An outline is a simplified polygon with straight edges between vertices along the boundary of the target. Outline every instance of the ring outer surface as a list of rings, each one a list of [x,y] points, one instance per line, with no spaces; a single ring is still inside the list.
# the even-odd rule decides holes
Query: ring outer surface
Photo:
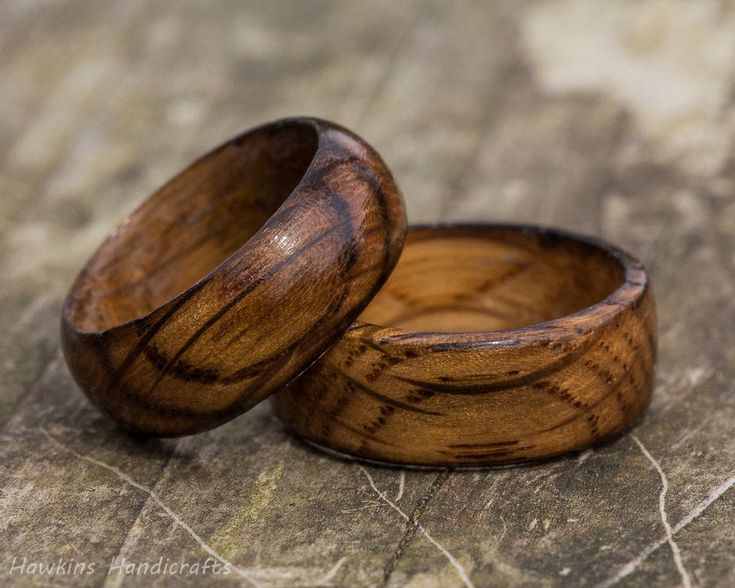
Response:
[[[146,200],[109,236],[78,275],[65,300],[61,328],[63,353],[75,380],[91,401],[129,431],[152,436],[177,436],[214,428],[246,411],[304,371],[342,335],[380,288],[398,261],[406,231],[405,211],[402,196],[389,170],[376,151],[355,134],[333,123],[313,118],[282,119],[245,132],[196,160]],[[128,322],[100,331],[79,329],[77,317],[84,316],[95,290],[95,275],[111,259],[129,254],[115,249],[120,228],[133,226],[145,241],[149,210],[166,205],[170,187],[183,173],[193,180],[221,154],[251,149],[252,144],[293,125],[310,127],[317,136],[316,152],[300,182],[265,224],[224,261],[189,287],[155,309]]]
[[[500,234],[531,236],[545,247],[571,245],[593,248],[615,259],[624,269],[623,283],[602,301],[566,316],[518,328],[484,332],[448,333],[415,332],[358,321],[296,381],[270,398],[275,411],[287,429],[319,448],[372,462],[423,467],[479,467],[541,460],[584,448],[615,436],[630,427],[647,408],[651,396],[657,348],[657,325],[653,294],[644,266],[630,254],[603,241],[557,229],[533,225],[507,224],[440,224],[409,227],[407,241],[436,238],[440,235],[483,238]]]

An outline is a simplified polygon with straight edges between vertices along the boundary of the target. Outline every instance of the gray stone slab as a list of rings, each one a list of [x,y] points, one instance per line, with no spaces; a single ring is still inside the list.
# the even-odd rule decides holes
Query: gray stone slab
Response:
[[[15,586],[165,586],[176,585],[449,587],[454,586],[731,586],[735,584],[735,389],[735,69],[735,12],[728,2],[613,3],[561,0],[538,2],[130,2],[65,0],[53,3],[5,2],[0,4],[0,512],[0,583]],[[72,382],[58,350],[58,309],[76,270],[118,220],[188,160],[239,130],[272,118],[295,114],[318,115],[353,127],[381,150],[404,190],[411,221],[506,220],[551,224],[603,236],[635,252],[650,268],[658,305],[661,346],[652,408],[631,433],[577,455],[529,466],[473,471],[416,471],[359,464],[319,453],[283,431],[266,404],[213,432],[177,440],[141,440],[126,435],[91,407]],[[199,575],[107,573],[112,559],[129,563],[228,563],[232,573]],[[72,560],[90,574],[19,574],[24,557],[27,565]]]

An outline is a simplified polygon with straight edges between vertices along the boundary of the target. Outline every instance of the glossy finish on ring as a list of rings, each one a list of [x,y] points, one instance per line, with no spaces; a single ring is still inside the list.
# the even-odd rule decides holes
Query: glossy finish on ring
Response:
[[[64,353],[74,378],[92,401],[130,431],[162,436],[183,435],[212,428],[242,413],[302,372],[349,327],[385,281],[398,259],[406,231],[403,201],[390,173],[378,154],[356,135],[329,122],[304,118],[280,120],[240,135],[196,161],[150,197],[119,226],[92,257],[74,283],[66,299],[62,315],[62,338]]]
[[[271,398],[276,412],[287,428],[318,445],[346,454],[383,462],[436,466],[478,466],[536,460],[583,448],[624,430],[645,410],[651,394],[656,350],[656,322],[652,292],[643,266],[627,253],[602,242],[556,230],[533,227],[488,225],[411,228],[400,261],[386,285],[350,330],[300,378]]]

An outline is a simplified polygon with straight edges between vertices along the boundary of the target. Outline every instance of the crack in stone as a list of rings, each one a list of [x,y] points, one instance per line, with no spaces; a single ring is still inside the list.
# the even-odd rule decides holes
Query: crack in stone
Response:
[[[57,447],[81,460],[106,469],[131,486],[145,493],[157,503],[176,524],[187,532],[204,551],[231,569],[241,577],[257,588],[260,586],[248,573],[220,555],[213,549],[186,523],[182,520],[180,516],[171,509],[150,489],[138,483],[120,469],[98,460],[79,453],[63,444],[52,436],[45,428],[39,427],[40,432],[52,443]]]
[[[701,515],[717,500],[731,488],[735,485],[735,475],[733,475],[715,488],[680,520],[672,529],[672,535],[675,535],[686,527]],[[648,545],[635,557],[622,566],[615,575],[602,582],[597,586],[600,588],[609,588],[617,584],[626,577],[633,573],[645,560],[662,546],[667,543],[667,537],[665,536]]]
[[[387,585],[394,570],[406,549],[413,539],[419,527],[420,519],[431,501],[448,478],[449,474],[448,468],[438,474],[429,486],[414,508],[409,518],[406,522],[406,530],[398,543],[384,569],[383,586]]]
[[[651,463],[658,473],[662,484],[659,496],[659,510],[660,516],[666,535],[666,539],[669,544],[676,567],[681,577],[684,588],[691,588],[691,581],[682,559],[680,550],[678,545],[674,539],[672,527],[669,523],[666,508],[666,498],[668,491],[669,484],[665,473],[658,462],[635,434],[630,436]]]
[[[417,529],[425,536],[428,541],[442,553],[456,570],[463,584],[467,588],[475,588],[475,587],[464,568],[461,564],[444,546],[434,539],[420,522],[416,522]],[[364,474],[368,480],[370,486],[383,502],[387,504],[401,516],[407,522],[412,519],[383,493],[377,487],[371,475],[365,467],[358,465],[358,467]]]
[[[399,487],[395,498],[395,502],[398,502],[403,496],[404,492],[406,471],[401,469],[399,479]]]

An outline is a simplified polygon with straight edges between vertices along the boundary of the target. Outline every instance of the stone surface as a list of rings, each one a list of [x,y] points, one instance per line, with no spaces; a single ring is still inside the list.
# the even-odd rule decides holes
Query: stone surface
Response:
[[[107,574],[113,556],[132,562],[232,562],[231,574],[205,577],[216,585],[301,586],[733,586],[735,576],[735,212],[735,7],[724,1],[618,3],[582,0],[535,2],[188,2],[7,0],[0,4],[0,548],[0,583],[16,586],[198,585],[202,576]],[[649,413],[631,434],[575,456],[525,467],[462,472],[385,469],[340,461],[313,450],[282,431],[266,405],[211,433],[177,440],[140,440],[124,435],[93,409],[73,384],[57,349],[59,303],[78,268],[117,221],[185,162],[237,131],[269,119],[292,114],[318,115],[353,127],[382,153],[405,191],[411,221],[506,220],[551,224],[602,236],[636,253],[650,268],[659,306],[660,348],[656,391]],[[23,561],[95,564],[90,574],[44,576],[10,571]]]

